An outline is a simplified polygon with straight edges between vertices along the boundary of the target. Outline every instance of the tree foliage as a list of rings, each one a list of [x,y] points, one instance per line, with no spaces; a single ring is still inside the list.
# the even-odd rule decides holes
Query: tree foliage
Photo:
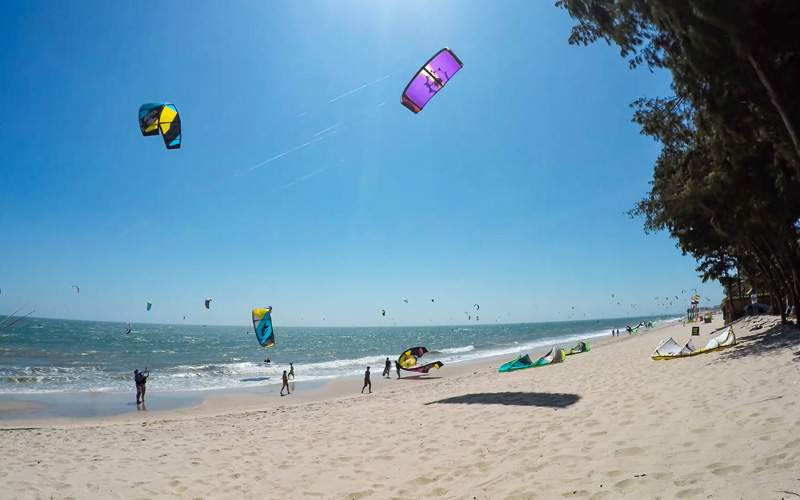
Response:
[[[641,99],[633,103],[633,120],[641,126],[642,133],[657,140],[663,147],[655,163],[650,192],[630,213],[644,217],[646,231],[667,230],[682,250],[696,258],[702,278],[725,280],[734,273],[746,276],[749,282],[769,291],[781,305],[786,299],[800,309],[800,147],[797,128],[800,117],[800,38],[796,33],[800,22],[800,2],[793,0],[739,0],[732,2],[713,0],[558,0],[555,5],[565,9],[576,22],[568,41],[583,45],[601,41],[616,45],[632,67],[670,70],[673,95]]]

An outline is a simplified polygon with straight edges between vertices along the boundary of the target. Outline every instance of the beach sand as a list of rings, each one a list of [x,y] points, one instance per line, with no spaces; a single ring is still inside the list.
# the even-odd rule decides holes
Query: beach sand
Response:
[[[733,325],[740,345],[726,350],[680,360],[652,361],[649,356],[661,339],[671,336],[682,343],[688,339],[690,327],[678,325],[592,346],[592,351],[569,357],[565,363],[498,375],[499,360],[443,368],[426,379],[383,380],[374,366],[372,395],[359,395],[360,380],[340,380],[322,389],[282,398],[274,395],[214,398],[195,408],[158,413],[136,413],[100,420],[31,420],[1,423],[0,480],[3,498],[379,498],[725,498],[798,498],[800,483],[800,333],[774,326],[776,318],[761,317]],[[720,322],[702,325],[703,336],[693,342],[700,348]]]

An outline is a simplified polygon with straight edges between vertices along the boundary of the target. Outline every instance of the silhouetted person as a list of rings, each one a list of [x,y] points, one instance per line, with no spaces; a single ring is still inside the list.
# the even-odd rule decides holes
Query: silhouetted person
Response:
[[[284,396],[283,391],[285,388],[287,392],[286,395],[290,395],[290,391],[288,383],[288,377],[287,372],[288,371],[284,370],[282,376],[282,387],[280,393],[281,396]]]
[[[398,361],[395,361],[395,367],[398,380],[400,377],[401,379],[400,370],[400,365]]]
[[[390,377],[391,365],[391,363],[388,357],[387,357],[385,362],[385,366],[382,375],[384,377]]]
[[[146,390],[146,383],[149,376],[149,370],[145,369],[144,373],[134,369],[134,378],[136,386],[137,395],[136,396],[136,404],[144,403],[145,396]]]
[[[293,380],[295,377],[293,363],[290,363],[290,369],[288,374]]]
[[[371,393],[371,387],[370,372],[370,368],[369,365],[366,369],[364,376],[364,384],[362,388],[361,393],[363,394],[364,389],[368,387],[369,389],[369,393]]]

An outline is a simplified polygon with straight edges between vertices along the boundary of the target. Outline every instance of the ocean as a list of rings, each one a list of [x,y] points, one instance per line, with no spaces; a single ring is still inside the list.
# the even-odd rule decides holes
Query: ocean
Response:
[[[422,359],[428,362],[441,359],[446,365],[483,358],[542,350],[553,345],[570,346],[580,339],[608,336],[612,329],[650,319],[656,323],[676,320],[674,316],[648,317],[502,325],[473,324],[460,326],[303,328],[275,326],[276,346],[270,349],[260,347],[251,328],[227,326],[171,325],[144,323],[134,324],[132,333],[126,336],[127,324],[121,323],[27,318],[0,332],[0,395],[87,392],[130,393],[132,385],[132,373],[135,368],[152,370],[147,391],[190,391],[220,389],[239,389],[280,383],[281,372],[294,362],[297,381],[322,381],[338,377],[360,375],[369,364],[376,375],[382,371],[385,358],[395,359],[405,348],[422,345],[431,351]],[[263,363],[268,356],[271,364]]]

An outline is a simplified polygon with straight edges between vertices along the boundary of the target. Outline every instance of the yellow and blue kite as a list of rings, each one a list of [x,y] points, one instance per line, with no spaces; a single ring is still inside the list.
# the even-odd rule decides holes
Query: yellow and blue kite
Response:
[[[182,137],[180,116],[174,104],[170,103],[148,103],[142,105],[139,110],[139,123],[143,136],[148,136],[157,135],[160,131],[167,149],[179,149],[181,145],[181,141]]]

